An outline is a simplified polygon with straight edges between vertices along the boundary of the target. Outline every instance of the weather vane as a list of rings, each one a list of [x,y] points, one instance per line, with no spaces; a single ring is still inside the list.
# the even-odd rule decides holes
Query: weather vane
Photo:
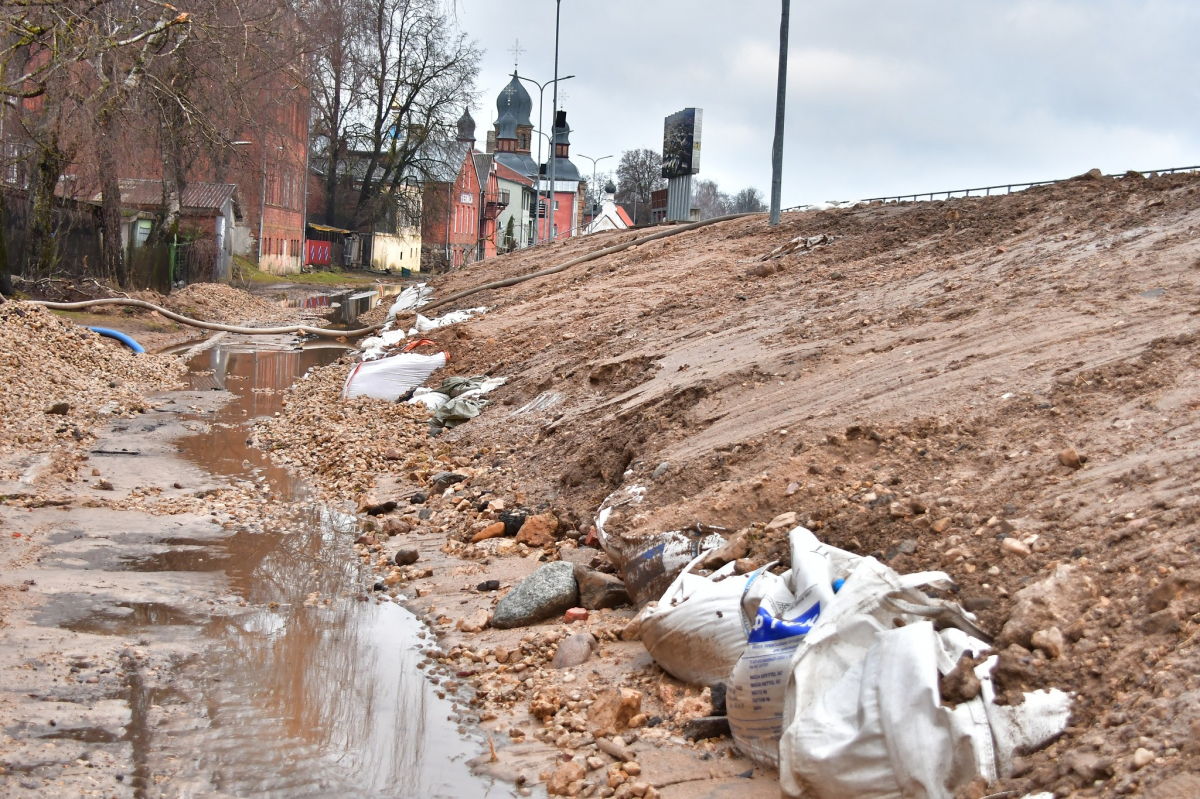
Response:
[[[520,47],[519,38],[515,40],[514,45],[510,50],[514,57],[514,70],[518,67],[520,55],[524,53],[524,49]]]

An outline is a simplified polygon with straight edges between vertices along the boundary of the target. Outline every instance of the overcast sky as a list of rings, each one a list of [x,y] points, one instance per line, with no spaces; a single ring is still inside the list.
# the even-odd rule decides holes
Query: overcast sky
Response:
[[[792,10],[783,201],[785,205],[1065,177],[1098,167],[1107,172],[1200,164],[1200,3],[1195,0],[922,0],[842,0],[820,3],[796,0]],[[598,157],[638,147],[661,149],[663,117],[688,105],[704,111],[701,173],[731,193],[750,184],[769,193],[780,2],[771,0],[562,0],[560,74],[579,76],[562,84],[572,135],[572,152]],[[520,73],[545,82],[553,75],[554,0],[459,0],[459,25],[485,49],[476,117],[482,130],[495,119],[495,98],[513,69],[513,43],[520,38]],[[590,161],[574,158],[581,171],[591,173]],[[615,166],[616,158],[601,162],[601,170]],[[550,92],[544,102],[549,127]]]

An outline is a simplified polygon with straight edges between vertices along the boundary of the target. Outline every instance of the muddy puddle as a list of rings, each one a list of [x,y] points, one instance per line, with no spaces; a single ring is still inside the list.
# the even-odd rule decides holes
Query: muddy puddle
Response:
[[[183,627],[201,639],[201,657],[184,667],[192,701],[204,704],[207,725],[179,736],[161,736],[139,721],[138,707],[151,708],[159,701],[130,684],[133,719],[126,735],[138,751],[149,749],[193,760],[198,795],[213,792],[230,796],[482,797],[514,795],[512,787],[473,776],[466,762],[486,749],[486,742],[461,724],[469,708],[439,697],[417,668],[422,649],[433,643],[418,620],[398,604],[366,600],[352,543],[357,534],[355,518],[312,500],[303,483],[247,444],[248,421],[280,410],[284,390],[313,367],[337,360],[342,347],[289,348],[217,346],[192,358],[193,388],[226,388],[235,398],[215,412],[185,417],[203,429],[176,442],[180,457],[215,475],[255,482],[295,508],[283,529],[240,530],[208,540],[186,537],[157,539],[151,551],[103,566],[127,571],[208,574],[226,582],[221,599],[202,619],[156,603],[131,602],[59,613],[62,626],[78,631],[179,640]]]

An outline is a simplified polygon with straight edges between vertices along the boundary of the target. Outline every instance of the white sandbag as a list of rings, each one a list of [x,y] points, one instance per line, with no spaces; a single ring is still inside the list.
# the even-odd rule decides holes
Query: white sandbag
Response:
[[[451,399],[448,395],[426,387],[422,387],[414,390],[413,397],[408,400],[406,404],[423,404],[432,411],[435,411],[447,403]]]
[[[995,657],[974,670],[984,689],[979,697],[952,708],[941,705],[937,676],[953,669],[964,652],[980,653],[987,650],[985,635],[957,605],[928,597],[917,586],[945,584],[946,575],[934,572],[902,576],[870,557],[856,562],[840,590],[797,646],[785,694],[784,729],[779,745],[781,790],[785,796],[815,799],[950,799],[958,788],[981,776],[990,782],[1005,774],[1016,746],[1037,746],[1062,731],[1069,716],[1070,696],[1058,691],[1029,693],[1021,706],[1002,708],[994,704],[990,676]],[[930,618],[946,629],[936,632]]]
[[[445,352],[432,355],[406,353],[359,364],[352,370],[345,381],[342,397],[346,399],[362,396],[393,401],[425,382],[435,370],[444,366],[448,360]]]
[[[792,568],[783,577],[789,591],[763,596],[754,583],[747,587],[742,602],[742,611],[750,630],[746,647],[733,669],[728,683],[727,704],[731,733],[739,749],[756,762],[776,768],[779,762],[779,741],[783,726],[784,698],[792,657],[799,644],[834,597],[834,581],[859,557],[822,543],[805,527],[797,527],[789,533]]]
[[[393,320],[400,312],[420,307],[427,304],[434,291],[424,283],[418,283],[403,290],[388,310],[387,321]]]
[[[467,321],[473,316],[487,312],[487,307],[479,307],[450,312],[440,317],[430,319],[418,313],[415,324],[410,330],[408,335],[413,336],[451,325]]]
[[[723,532],[723,528],[708,528],[700,524],[691,529],[641,534],[622,535],[611,529],[608,524],[613,513],[619,512],[621,508],[641,504],[647,489],[635,483],[622,487],[608,496],[602,503],[595,518],[597,540],[608,557],[619,570],[631,599],[640,607],[663,596],[687,565],[700,554],[724,545],[727,540],[716,531]]]
[[[696,576],[690,572],[702,558],[702,554],[686,566],[663,595],[657,606],[644,611],[641,629],[641,639],[656,662],[676,678],[690,684],[706,686],[725,681],[747,645],[748,630],[739,607],[748,584],[757,583],[763,596],[781,602],[790,594],[783,579],[766,571],[766,567],[748,575],[732,575],[734,564],[729,564],[708,577]]]
[[[359,347],[363,352],[363,360],[374,360],[385,356],[385,349],[394,346],[405,339],[406,335],[403,331],[383,329],[378,335],[363,340],[359,343]]]

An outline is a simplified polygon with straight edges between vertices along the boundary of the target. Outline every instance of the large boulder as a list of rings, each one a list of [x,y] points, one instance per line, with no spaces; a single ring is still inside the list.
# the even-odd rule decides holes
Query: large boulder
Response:
[[[494,610],[492,624],[493,628],[506,629],[527,626],[549,618],[558,616],[578,604],[578,590],[572,564],[560,561],[542,566],[513,589],[501,599]]]

